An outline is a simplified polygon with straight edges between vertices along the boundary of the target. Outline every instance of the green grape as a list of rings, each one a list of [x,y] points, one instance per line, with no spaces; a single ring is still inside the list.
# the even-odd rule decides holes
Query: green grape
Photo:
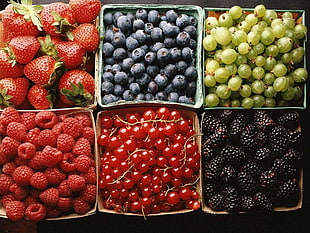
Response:
[[[265,104],[265,97],[261,95],[254,95],[252,96],[253,102],[253,108],[262,108]]]
[[[294,88],[289,86],[286,91],[282,92],[281,91],[281,96],[283,100],[290,101],[294,99],[295,94],[295,90]]]
[[[255,62],[254,64],[253,59],[249,60],[248,59],[247,66],[248,64],[250,68],[253,69],[256,67]],[[250,76],[250,78],[251,78],[251,77]]]
[[[237,56],[236,61],[235,59],[235,63],[238,67],[239,66],[242,64],[246,64],[247,62],[247,57],[244,55],[242,55],[238,53]]]
[[[235,26],[231,26],[230,28],[229,26],[229,30],[231,33],[235,33],[237,30],[237,28]]]
[[[257,57],[257,53],[252,49],[246,54],[247,59],[252,60],[256,58]]]
[[[232,36],[229,30],[225,27],[217,27],[214,33],[215,38],[217,42],[221,45],[227,45],[231,42],[232,38]]]
[[[220,67],[219,63],[215,60],[213,59],[209,59],[206,63],[205,69],[207,73],[213,73]]]
[[[284,19],[293,19],[293,14],[291,12],[287,11],[285,12],[283,12],[282,17]]]
[[[222,60],[221,59],[222,55],[222,51],[224,50],[221,49],[217,49],[216,51],[215,49],[214,58],[219,64],[222,64]]]
[[[215,80],[219,83],[223,83],[227,82],[229,77],[230,73],[228,69],[224,67],[221,67],[219,68],[215,71],[214,76]]]
[[[253,93],[256,94],[262,94],[264,92],[265,88],[265,83],[261,80],[256,80],[252,82],[251,87]]]
[[[243,84],[240,88],[240,91],[239,92],[242,97],[249,97],[252,93],[252,91],[251,86],[247,84]]]
[[[255,65],[260,67],[264,66],[264,65],[266,62],[266,60],[264,56],[260,55],[256,57],[255,60]]]
[[[251,72],[251,67],[247,64],[240,64],[238,68],[238,72],[237,72],[240,77],[243,78],[249,78],[251,76],[252,70]]]
[[[264,30],[259,24],[255,24],[257,25],[252,26],[251,31],[260,33]]]
[[[254,79],[258,79],[258,80],[262,79],[265,75],[265,70],[261,67],[258,66],[256,67],[252,70],[252,76]]]
[[[229,88],[233,91],[238,91],[240,89],[242,82],[242,78],[241,78],[237,75],[232,77],[228,80],[228,84],[227,84]]]
[[[232,34],[232,43],[237,46],[241,43],[244,42],[248,41],[247,40],[247,33],[242,30],[238,30],[233,33]]]
[[[271,27],[272,28],[279,24],[283,24],[283,20],[281,18],[278,18],[273,20],[272,21],[270,25]]]
[[[280,54],[281,53],[285,53],[289,52],[292,48],[293,46],[293,42],[291,38],[287,37],[283,37],[281,38],[276,41],[276,45],[278,46]]]
[[[218,21],[216,17],[207,17],[205,21],[205,28],[206,30],[210,30],[214,28],[218,27]]]
[[[244,20],[242,21],[237,25],[237,29],[245,31],[247,33],[250,31],[251,27],[251,25],[247,22]]]
[[[207,93],[211,94],[215,94],[216,88],[216,86],[212,87],[208,87],[207,89]]]
[[[208,87],[214,87],[216,85],[216,81],[213,75],[206,75],[204,78],[204,85]]]
[[[294,19],[290,18],[282,18],[283,22],[284,26],[285,24],[286,29],[290,29],[293,30],[295,26],[295,22]]]
[[[234,64],[229,64],[225,65],[225,68],[229,70],[230,76],[233,75],[235,75],[237,72],[237,66]]]
[[[219,98],[224,99],[225,99],[229,98],[231,94],[231,90],[228,86],[227,84],[219,84],[221,85],[217,86],[216,90],[216,94],[217,94]]]
[[[272,29],[273,35],[274,33],[275,38],[280,38],[284,36],[285,34],[286,28],[284,24],[276,24]]]
[[[293,42],[297,42],[293,31],[294,30],[288,29],[285,31],[285,35],[284,36],[289,38],[292,39]]]
[[[264,5],[262,4],[258,4],[260,5],[256,5],[254,9],[254,13],[258,16],[256,17],[263,17],[265,15],[266,11],[266,9]]]
[[[272,45],[267,46],[265,50],[265,55],[268,56],[276,57],[279,53],[279,49],[277,45],[272,44]]]
[[[216,107],[219,103],[220,102],[219,98],[216,94],[210,93],[212,94],[207,94],[207,96],[205,98],[205,103],[207,107]]]
[[[251,26],[255,25],[255,23],[256,25],[258,21],[258,17],[253,13],[248,14],[245,18],[245,21]]]
[[[273,74],[269,72],[268,74],[267,72],[263,78],[264,83],[268,85],[274,84],[273,83],[275,79],[275,78],[274,74]]]
[[[267,86],[267,87],[264,91],[264,96],[267,98],[273,98],[276,94],[276,93],[273,88],[273,86]]]
[[[266,98],[265,101],[265,107],[272,108],[276,106],[276,102],[274,98]]]
[[[252,47],[252,48],[256,53],[257,54],[262,54],[264,52],[265,48],[264,44],[260,43],[257,44]]]
[[[269,27],[268,29],[266,28],[265,27],[264,32],[263,30],[261,34],[260,41],[265,45],[269,45],[273,43],[275,39],[275,37],[271,29]]]
[[[287,89],[289,86],[289,82],[287,78],[285,77],[279,77],[275,79],[273,85],[273,87],[274,91],[278,92],[282,92],[286,90],[287,90]]]
[[[224,49],[222,53],[222,62],[225,64],[231,64],[236,60],[237,56],[237,52],[233,49]]]
[[[235,51],[236,47],[232,42],[227,45],[223,45],[222,47],[223,51],[225,49],[234,49]]]
[[[208,51],[211,51],[215,50],[217,46],[217,42],[213,35],[209,34],[210,35],[205,36],[203,40],[203,48]]]
[[[222,13],[219,17],[218,22],[220,27],[226,27],[228,28],[232,26],[233,24],[233,19],[231,15],[227,13]]]
[[[306,81],[308,77],[308,73],[306,69],[304,68],[298,68],[294,70],[293,73],[293,77],[295,82],[304,82]]]
[[[290,53],[284,53],[283,55],[282,53],[281,60],[284,64],[288,64],[292,62],[292,54]]]
[[[232,99],[231,103],[231,107],[240,107],[241,104],[239,99]]]
[[[295,95],[293,100],[296,101],[300,100],[301,99],[303,95],[303,91],[299,86],[295,86],[294,88],[295,92]]]
[[[294,30],[293,28],[294,34],[296,39],[302,39],[306,36],[307,32],[307,27],[303,24],[297,24],[294,28]]]
[[[276,64],[271,72],[277,77],[281,77],[285,76],[287,72],[287,68],[286,65],[279,63],[277,64]]]
[[[258,27],[261,27],[262,31],[266,28],[268,27],[268,26],[267,22],[263,21],[260,21],[256,24],[260,26]]]
[[[302,47],[298,47],[294,49],[290,52],[292,57],[292,61],[294,64],[298,64],[299,63],[303,60],[305,53],[305,49]]]
[[[246,109],[251,109],[253,106],[254,102],[252,98],[248,97],[247,97],[243,99],[242,98],[241,106],[245,108]]]
[[[288,80],[289,82],[289,86],[294,87],[295,85],[295,81],[292,73],[290,73],[285,76]]]
[[[259,43],[260,39],[260,34],[259,32],[251,31],[247,34],[247,42],[251,45],[257,45]]]
[[[230,14],[233,19],[237,19],[241,17],[242,13],[242,9],[241,7],[236,5],[236,6],[231,7],[228,13]]]
[[[265,15],[262,18],[262,20],[266,22],[269,26],[273,20],[277,18],[277,14],[274,10],[270,9],[268,9],[265,11]]]
[[[264,69],[270,71],[270,70],[274,69],[273,68],[277,63],[276,59],[274,57],[270,56],[268,57],[267,57],[265,65],[262,67],[266,68]]]
[[[251,47],[247,42],[243,42],[239,44],[238,47],[238,52],[242,55],[247,54],[251,49]]]

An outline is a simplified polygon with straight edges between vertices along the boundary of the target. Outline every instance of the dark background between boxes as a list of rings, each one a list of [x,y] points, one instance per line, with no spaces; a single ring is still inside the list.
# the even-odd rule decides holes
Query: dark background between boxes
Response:
[[[82,218],[58,221],[45,221],[39,222],[32,232],[45,233],[60,233],[64,232],[69,233],[97,233],[101,232],[110,233],[114,232],[129,233],[194,233],[198,232],[211,233],[280,233],[302,233],[310,232],[310,227],[309,214],[310,210],[309,195],[309,162],[310,128],[309,124],[310,120],[310,112],[307,104],[307,109],[298,111],[302,117],[301,124],[302,129],[305,138],[304,143],[304,168],[303,205],[300,210],[288,212],[277,212],[265,214],[245,214],[213,215],[205,213],[200,210],[184,214],[159,216],[147,217],[146,220],[141,217],[119,215],[102,213],[98,212],[94,215]],[[170,0],[107,0],[102,2],[105,4],[115,3],[126,4],[130,3],[137,4],[166,4],[189,5],[197,5],[202,7],[217,8],[228,8],[234,5],[239,5],[244,8],[252,8],[259,4],[264,4],[268,9],[306,10],[306,24],[310,32],[310,20],[308,20],[310,8],[309,1],[305,0],[200,0],[180,0],[176,1]],[[17,224],[15,230],[11,227],[6,231],[0,225],[0,233],[4,232],[28,232],[25,224],[25,231],[23,231],[23,227]],[[309,70],[310,49],[308,40],[306,48],[307,50],[307,66]],[[32,0],[36,4],[42,4],[52,2],[56,0]],[[6,0],[0,0],[0,10],[2,10],[6,4]],[[57,0],[67,3],[69,0]],[[309,80],[307,87],[309,92]]]

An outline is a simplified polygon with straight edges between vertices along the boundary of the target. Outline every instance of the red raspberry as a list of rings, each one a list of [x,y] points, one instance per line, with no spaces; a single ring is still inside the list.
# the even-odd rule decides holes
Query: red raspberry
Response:
[[[41,111],[36,114],[35,121],[37,125],[38,126],[42,128],[47,128],[51,129],[58,121],[57,115],[54,112],[46,110],[45,111]]]
[[[40,200],[33,196],[30,195],[26,197],[24,201],[24,202],[27,208],[30,204],[35,204],[40,203]]]
[[[28,166],[33,169],[38,171],[39,170],[43,170],[46,166],[43,164],[45,159],[42,153],[42,151],[36,151],[35,155],[28,161]]]
[[[69,188],[73,191],[80,191],[84,189],[86,184],[86,183],[85,179],[81,176],[80,175],[76,175],[72,174],[74,175],[69,175],[68,178],[68,182]]]
[[[39,203],[35,203],[37,204],[29,204],[27,208],[26,209],[25,213],[29,220],[36,222],[40,221],[44,219],[45,219],[46,215],[46,210],[44,205]]]
[[[20,144],[18,148],[18,156],[23,159],[29,159],[33,157],[36,152],[36,146],[33,144],[29,142],[25,142],[25,143]]]
[[[91,145],[95,144],[94,143],[95,137],[95,135],[94,131],[92,127],[84,127],[82,133],[82,137],[87,138]]]
[[[19,201],[11,201],[7,203],[5,207],[6,211],[6,215],[10,220],[15,221],[22,220],[24,218],[25,212],[25,204],[23,202]]]
[[[91,209],[91,205],[87,202],[82,199],[83,198],[78,197],[73,200],[73,207],[74,211],[78,214],[85,214]]]
[[[24,166],[28,165],[28,160],[22,158],[18,156],[16,157],[15,157],[13,162],[18,166]]]
[[[78,113],[80,114],[77,114],[73,117],[77,119],[81,122],[81,123],[84,129],[86,127],[91,127],[92,125],[92,121],[88,115],[83,113]]]
[[[7,126],[1,123],[1,120],[0,123],[0,135],[6,136],[6,130]]]
[[[60,197],[59,199],[58,206],[60,210],[64,212],[68,212],[72,209],[73,201],[71,197]]]
[[[53,126],[52,130],[56,136],[58,136],[63,133],[63,122],[59,122]]]
[[[92,163],[92,159],[89,157],[85,155],[79,155],[76,159],[75,161],[76,165],[78,171],[83,172],[87,172],[89,169]]]
[[[81,137],[81,138],[78,139],[75,144],[72,150],[72,153],[76,155],[85,155],[90,156],[92,155],[91,146],[89,142],[86,138]]]
[[[59,115],[58,116],[58,121],[62,122],[63,121],[70,116],[65,114],[61,114]]]
[[[12,193],[16,200],[22,200],[26,198],[29,195],[29,191],[27,187],[25,186],[20,185],[16,183],[14,183],[14,184],[10,186],[10,192]]]
[[[70,152],[68,152],[63,154],[63,158],[60,162],[59,165],[62,170],[67,173],[76,170],[77,166],[75,162],[75,156]]]
[[[69,118],[64,119],[63,123],[63,133],[69,134],[75,138],[79,137],[81,135],[83,127],[81,123],[80,123],[78,119],[71,117],[67,117]]]
[[[51,129],[45,129],[41,131],[38,137],[38,144],[43,147],[44,147],[48,145],[52,147],[56,147],[57,143],[57,137]]]
[[[16,164],[12,162],[9,162],[5,164],[2,166],[2,173],[9,175],[12,175],[17,166]]]
[[[43,165],[47,166],[48,167],[53,167],[59,163],[62,159],[63,157],[63,153],[59,150],[48,145],[49,146],[44,147],[43,152],[42,150],[42,155],[44,158],[43,162],[42,160]]]
[[[86,180],[87,184],[96,184],[97,180],[96,175],[95,167],[90,167],[88,171],[84,173],[79,174]]]
[[[29,129],[29,133],[28,131],[26,142],[29,142],[35,145],[37,149],[40,149],[41,147],[38,142],[38,138],[40,133],[40,129],[38,128],[34,128],[30,130]]]
[[[57,188],[59,192],[59,195],[62,197],[68,197],[72,195],[72,189],[71,191],[68,184],[68,180],[63,180],[58,186]]]
[[[10,137],[7,136],[3,138],[1,143],[2,151],[3,155],[10,159],[16,157],[17,155],[18,146],[21,144],[20,142]]]
[[[11,107],[6,107],[1,113],[0,118],[0,122],[5,126],[12,122],[21,122],[20,116],[18,112],[15,108]]]
[[[12,175],[14,181],[19,184],[22,185],[29,185],[30,183],[30,179],[34,172],[33,171],[30,167],[26,166],[18,166],[14,171]]]
[[[4,174],[0,174],[0,195],[3,194],[8,194],[10,191],[10,186],[14,184],[14,182],[11,176]]]
[[[59,170],[57,167],[52,167],[54,168],[48,168],[44,171],[44,175],[45,175],[48,181],[48,184],[53,185],[57,185],[61,183],[66,177],[66,174],[60,171]]]
[[[45,174],[41,172],[35,172],[32,176],[30,180],[30,185],[35,188],[41,190],[45,189],[46,188],[48,184],[48,180]]]
[[[21,122],[26,126],[27,130],[28,130],[32,129],[36,127],[35,116],[36,118],[36,113],[32,112],[24,112],[20,114]]]
[[[59,192],[57,188],[49,188],[43,191],[39,194],[39,197],[42,202],[48,206],[56,206],[59,200]]]
[[[95,202],[96,198],[96,196],[97,190],[96,185],[92,184],[87,184],[85,189],[81,191],[81,195],[80,197],[85,201],[91,203]]]
[[[0,205],[1,203],[3,207],[6,208],[6,204],[12,201],[16,201],[16,200],[13,194],[9,193],[11,194],[2,195],[2,198],[0,200]]]
[[[45,206],[46,212],[46,216],[52,218],[56,218],[60,216],[62,212],[59,208],[60,207],[54,206],[55,207]]]
[[[57,139],[57,148],[61,151],[65,153],[66,152],[71,152],[75,143],[75,141],[73,137],[71,135],[67,134],[60,134]]]
[[[25,141],[27,137],[27,129],[25,125],[21,123],[17,122],[12,122],[7,125],[7,135],[12,138],[18,141]]]

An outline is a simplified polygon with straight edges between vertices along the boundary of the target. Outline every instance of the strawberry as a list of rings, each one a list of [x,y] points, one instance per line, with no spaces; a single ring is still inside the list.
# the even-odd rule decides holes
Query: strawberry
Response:
[[[37,37],[31,36],[17,36],[12,39],[9,44],[9,48],[11,49],[13,53],[12,56],[13,60],[17,62],[22,64],[26,64],[30,62],[35,56],[40,48],[40,44],[36,38]]]
[[[69,5],[73,11],[76,22],[81,23],[88,23],[94,20],[98,15],[101,9],[101,4],[100,0],[70,0],[69,3]]]
[[[73,106],[75,105],[80,106],[86,106],[92,103],[94,97],[95,87],[95,80],[90,74],[85,71],[81,70],[72,70],[67,72],[60,78],[58,86],[58,90],[60,91],[60,98],[63,103]]]
[[[53,83],[57,78],[57,72],[62,65],[62,63],[57,61],[53,58],[47,55],[36,58],[36,59],[33,60],[24,67],[24,72],[25,76],[36,84],[41,85],[49,85]]]
[[[80,24],[80,25],[72,31],[74,39],[72,40],[81,44],[86,51],[89,52],[95,51],[98,47],[100,38],[99,37],[99,33],[97,28],[92,24],[88,23]]]
[[[15,64],[14,66],[10,60],[10,57],[8,53],[5,51],[1,49],[0,52],[0,79],[7,78],[16,78],[22,76],[23,74],[24,65],[20,64]]]
[[[28,100],[32,106],[36,109],[41,109],[39,110],[52,108],[53,104],[53,96],[47,89],[42,86],[38,85],[33,85],[29,90],[27,96]]]
[[[42,26],[45,32],[50,35],[53,36],[61,36],[65,34],[69,35],[70,31],[69,30],[75,22],[74,16],[72,11],[70,7],[66,4],[62,2],[56,2],[45,5],[41,13],[41,20]]]
[[[39,55],[43,56],[44,55],[48,55],[54,57],[55,59],[59,59],[58,58],[56,47],[56,43],[63,41],[63,40],[61,37],[51,36],[48,34],[47,35],[38,37],[38,40],[40,44]]]
[[[62,61],[67,69],[74,69],[83,64],[83,62],[85,54],[85,50],[82,46],[82,45],[76,42],[68,41],[70,42],[60,42],[56,44],[56,47],[59,59]]]
[[[18,77],[20,78],[5,78],[0,80],[0,106],[8,106],[12,105],[16,107],[17,107],[25,100],[29,86],[29,81],[28,79],[23,77]]]

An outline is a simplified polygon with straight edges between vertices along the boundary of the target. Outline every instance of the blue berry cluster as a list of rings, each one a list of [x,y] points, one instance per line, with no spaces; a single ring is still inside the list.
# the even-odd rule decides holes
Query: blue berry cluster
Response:
[[[191,104],[195,103],[196,84],[198,73],[196,68],[195,55],[197,44],[197,19],[189,14],[179,13],[172,9],[166,11],[162,13],[154,9],[149,10],[142,8],[132,13],[123,13],[118,11],[114,13],[107,12],[104,15],[105,34],[102,48],[103,64],[102,80],[101,85],[102,103],[106,105],[120,100],[131,101],[151,101],[155,100]]]

